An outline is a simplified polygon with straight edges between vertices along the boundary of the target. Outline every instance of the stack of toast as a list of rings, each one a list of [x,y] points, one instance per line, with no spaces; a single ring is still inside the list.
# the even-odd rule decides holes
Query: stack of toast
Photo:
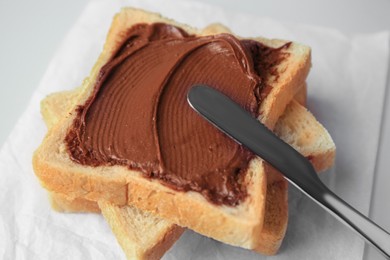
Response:
[[[244,201],[235,206],[219,205],[213,204],[195,191],[179,191],[162,184],[157,180],[143,177],[141,172],[118,165],[88,166],[78,163],[71,159],[64,140],[78,113],[78,109],[90,98],[102,68],[113,56],[126,40],[126,32],[136,24],[163,23],[173,25],[193,35],[201,36],[232,33],[222,25],[214,24],[200,30],[164,18],[157,14],[131,8],[125,8],[115,16],[106,40],[103,50],[90,75],[81,86],[73,90],[51,94],[41,102],[41,112],[49,130],[41,145],[34,154],[33,161],[34,169],[43,187],[49,191],[52,208],[61,212],[101,212],[111,228],[128,259],[159,259],[180,237],[186,228],[225,243],[253,250],[262,254],[273,255],[278,251],[286,232],[288,217],[287,183],[280,173],[258,157],[252,159],[247,170],[245,180],[248,194]],[[259,120],[312,162],[318,173],[332,166],[335,155],[335,146],[328,132],[305,107],[307,87],[305,82],[311,65],[309,47],[293,42],[260,38],[253,39],[265,46],[272,48],[288,45],[283,50],[285,57],[273,70],[265,74],[262,79],[266,84],[268,93],[259,106]]]

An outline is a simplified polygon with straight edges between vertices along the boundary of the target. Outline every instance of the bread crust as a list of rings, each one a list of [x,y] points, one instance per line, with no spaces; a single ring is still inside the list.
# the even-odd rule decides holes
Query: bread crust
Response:
[[[268,184],[267,188],[267,192],[265,213],[265,217],[262,231],[260,235],[260,239],[262,242],[257,245],[258,246],[252,250],[265,255],[275,255],[278,251],[282,243],[287,229],[288,221],[288,183],[284,178],[279,181],[274,182]]]
[[[292,100],[287,106],[283,114],[279,119],[274,129],[274,132],[285,141],[307,158],[312,164],[317,172],[323,171],[331,167],[334,163],[336,148],[334,143],[329,133],[304,106],[300,105],[296,100]]]
[[[263,223],[267,183],[263,160],[257,158],[252,160],[245,180],[249,196],[237,207],[218,206],[211,204],[199,194],[194,192],[178,192],[162,185],[157,181],[144,178],[140,172],[130,170],[122,166],[100,167],[93,167],[78,165],[69,159],[64,142],[64,138],[76,115],[74,107],[68,117],[49,131],[42,144],[34,154],[33,161],[34,169],[43,187],[57,193],[65,194],[70,198],[83,198],[94,201],[106,201],[121,206],[129,204],[150,212],[185,227],[190,228],[197,232],[229,244],[251,249],[258,246]],[[268,127],[272,128],[276,121],[305,79],[310,67],[310,48],[292,42],[288,50],[291,56],[279,66],[283,73],[276,79],[268,76],[267,81],[274,86],[269,95],[260,106],[260,118]],[[173,24],[183,28],[191,34],[208,35],[208,31],[200,31],[164,18],[159,15],[135,9],[123,9],[114,19],[108,35],[104,49],[93,69],[89,78],[84,83],[77,104],[84,104],[90,95],[101,67],[110,59],[126,38],[126,30],[134,24],[141,22],[145,23],[162,22]],[[274,47],[278,47],[287,42],[279,40],[269,40],[258,38],[257,40]],[[207,28],[214,33],[220,29],[213,28]]]
[[[301,106],[306,107],[307,99],[307,83],[305,82],[303,87],[300,88],[294,97],[294,100],[298,102]]]
[[[49,198],[52,209],[53,209],[59,212],[70,213],[101,213],[101,211],[97,203],[96,202],[87,200],[83,198],[70,198],[66,195],[57,193],[49,192]]]

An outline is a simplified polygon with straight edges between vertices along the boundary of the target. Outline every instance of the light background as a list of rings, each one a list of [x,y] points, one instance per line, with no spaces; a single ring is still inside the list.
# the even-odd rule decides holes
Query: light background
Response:
[[[0,0],[0,134],[0,147],[4,142],[17,120],[25,109],[31,96],[57,48],[81,12],[88,1],[84,0],[70,1],[60,1],[38,0],[33,1],[7,0]],[[199,1],[221,6],[227,10],[248,13],[254,15],[270,17],[278,20],[296,22],[336,28],[345,33],[355,33],[376,32],[384,30],[390,30],[390,0],[346,0],[342,1],[332,0],[323,0],[319,1],[301,0],[294,1],[282,0],[265,1],[247,0],[236,1],[232,0],[199,0]],[[377,160],[376,177],[370,215],[377,223],[390,230],[390,209],[388,199],[390,195],[390,189],[387,188],[390,183],[390,108],[389,104],[390,100],[389,79],[388,81],[381,136],[381,142]],[[368,248],[365,259],[385,259],[373,250]]]

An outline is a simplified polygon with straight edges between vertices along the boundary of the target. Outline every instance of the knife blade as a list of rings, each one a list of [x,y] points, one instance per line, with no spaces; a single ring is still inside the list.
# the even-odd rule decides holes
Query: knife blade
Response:
[[[278,137],[258,120],[254,118],[245,110],[242,107],[220,92],[212,88],[205,85],[195,85],[188,91],[187,99],[190,106],[203,117],[234,140],[247,148],[277,169],[283,174],[288,181],[294,185],[309,197],[359,234],[388,258],[390,258],[390,234],[365,216],[349,205],[330,190],[322,183],[310,162],[303,156],[293,148]]]

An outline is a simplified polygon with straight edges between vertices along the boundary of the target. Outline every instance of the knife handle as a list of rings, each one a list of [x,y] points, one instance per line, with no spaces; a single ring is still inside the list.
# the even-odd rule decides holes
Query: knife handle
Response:
[[[262,142],[256,144],[253,151],[270,163],[277,169],[285,175],[286,179],[297,187],[321,206],[338,218],[364,238],[368,242],[374,246],[383,254],[390,259],[390,234],[368,218],[355,209],[339,197],[323,184],[311,163],[303,156],[293,148],[279,138],[272,132],[257,120],[255,120],[258,125],[258,129],[262,136]],[[270,142],[266,147],[273,147],[264,151],[258,151],[264,149],[264,142]],[[263,144],[262,148],[259,147]]]
[[[318,200],[318,204],[322,206],[334,215],[345,223],[351,228],[363,237],[366,241],[370,243],[380,251],[386,258],[390,258],[390,234],[358,211],[349,205],[344,201],[327,188],[325,187],[321,196]]]
[[[388,258],[390,258],[390,234],[368,218],[344,201],[322,183],[310,162],[293,148],[278,138],[279,143],[276,143],[275,136],[271,131],[261,130],[275,137],[268,137],[269,140],[273,140],[274,144],[272,144],[272,155],[265,155],[268,157],[280,157],[278,158],[270,158],[273,162],[277,161],[278,163],[272,165],[284,174],[287,180],[328,211],[355,231],[375,247]],[[283,161],[282,165],[279,161]]]
[[[277,137],[262,124],[257,123],[263,125],[257,129],[262,132],[262,140],[267,139],[267,142],[271,142],[272,149],[267,151],[259,151],[259,144],[255,146],[253,151],[261,157],[261,154],[269,159],[269,161],[273,166],[284,174],[287,180],[324,208],[359,234],[368,242],[374,246],[383,254],[390,259],[390,234],[368,218],[355,209],[339,197],[323,184],[312,165],[307,159],[290,146]],[[259,152],[258,154],[255,150]]]
[[[349,205],[331,191],[322,183],[310,162],[303,156],[293,148],[278,137],[260,122],[229,98],[218,91],[204,85],[197,85],[190,89],[187,98],[191,107],[211,123],[239,143],[243,145],[277,169],[286,177],[286,179],[297,187],[313,200],[337,217],[358,233],[387,257],[390,258],[390,234]]]
[[[310,186],[307,186],[299,181],[296,183],[292,183],[313,200],[334,216],[343,222],[353,230],[363,237],[368,242],[378,249],[386,258],[390,259],[390,234],[368,218],[344,201],[329,189],[318,179],[319,181]]]

